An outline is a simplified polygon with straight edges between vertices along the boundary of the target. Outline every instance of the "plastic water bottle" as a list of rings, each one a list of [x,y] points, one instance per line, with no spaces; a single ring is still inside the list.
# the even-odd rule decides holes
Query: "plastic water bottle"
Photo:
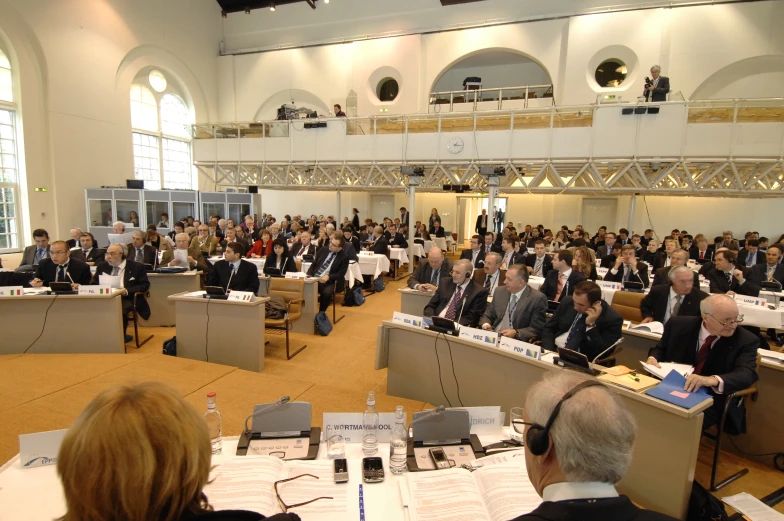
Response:
[[[208,426],[212,449],[212,454],[221,454],[222,450],[222,433],[221,416],[216,407],[216,392],[209,392],[207,395],[207,411],[205,414],[205,419]]]
[[[367,403],[368,407],[364,413],[363,420],[363,432],[362,447],[363,453],[367,456],[376,454],[378,450],[378,439],[377,435],[379,419],[379,416],[375,408],[375,392],[368,392]]]
[[[403,406],[397,406],[395,414],[395,424],[391,432],[390,441],[390,462],[389,466],[390,470],[393,474],[400,474],[406,471],[407,467],[407,441],[408,437],[404,422],[405,422],[405,415]]]

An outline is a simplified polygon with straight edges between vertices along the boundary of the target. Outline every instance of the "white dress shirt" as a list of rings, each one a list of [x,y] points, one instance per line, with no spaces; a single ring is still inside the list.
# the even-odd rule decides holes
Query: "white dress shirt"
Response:
[[[563,482],[549,485],[544,488],[542,495],[543,501],[565,501],[583,499],[592,499],[613,498],[620,496],[613,485],[607,483],[595,482]]]

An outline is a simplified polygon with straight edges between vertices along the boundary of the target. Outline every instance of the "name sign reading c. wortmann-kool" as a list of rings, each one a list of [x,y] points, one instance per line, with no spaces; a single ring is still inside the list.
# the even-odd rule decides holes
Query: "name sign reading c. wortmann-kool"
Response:
[[[498,339],[498,333],[494,331],[487,331],[482,329],[470,328],[464,326],[460,328],[459,338],[489,346],[496,346]]]
[[[346,443],[361,443],[364,431],[363,424],[363,413],[323,413],[323,429],[324,435],[339,435],[343,437]],[[395,424],[395,413],[379,413],[379,423],[377,433],[379,443],[385,443],[389,442],[392,428]],[[407,425],[405,418],[403,423]]]

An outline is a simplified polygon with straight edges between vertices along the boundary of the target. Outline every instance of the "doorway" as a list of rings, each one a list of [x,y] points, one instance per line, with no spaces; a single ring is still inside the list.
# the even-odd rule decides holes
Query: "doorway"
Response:
[[[583,198],[582,203],[582,208],[581,223],[586,233],[593,234],[602,226],[607,226],[609,231],[615,229],[615,225],[617,220],[617,199],[603,198]]]
[[[469,241],[471,236],[475,234],[477,217],[481,214],[481,210],[484,209],[488,211],[488,231],[500,231],[503,227],[502,223],[499,228],[493,229],[493,218],[494,212],[489,209],[489,197],[474,197],[468,196],[458,198],[458,237],[461,242]],[[495,210],[501,210],[504,214],[504,219],[506,219],[507,198],[496,197],[495,202]]]

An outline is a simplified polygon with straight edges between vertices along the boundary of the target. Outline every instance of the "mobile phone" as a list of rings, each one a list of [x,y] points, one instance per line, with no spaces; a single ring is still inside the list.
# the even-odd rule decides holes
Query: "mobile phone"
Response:
[[[363,460],[363,480],[368,483],[373,483],[382,482],[384,479],[384,472],[382,459],[379,457],[365,457]]]
[[[336,484],[341,483],[347,483],[349,480],[347,461],[344,457],[340,459],[334,459],[334,481]]]
[[[429,451],[432,459],[437,470],[442,469],[446,469],[450,468],[450,464],[445,452],[444,452],[443,448],[438,447],[429,449]]]

